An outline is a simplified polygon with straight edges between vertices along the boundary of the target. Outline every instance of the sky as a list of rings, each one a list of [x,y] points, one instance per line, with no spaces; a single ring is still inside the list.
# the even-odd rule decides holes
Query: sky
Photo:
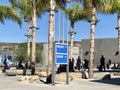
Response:
[[[5,24],[0,23],[0,42],[15,42],[19,43],[23,42],[27,42],[27,37],[25,36],[27,33],[27,23],[23,21],[22,23],[22,27],[21,29],[17,23],[10,20],[5,20]],[[105,15],[101,14],[97,14],[97,18],[100,20],[96,26],[95,27],[95,38],[117,38],[118,34],[117,30],[115,29],[117,26],[117,14],[110,15],[112,14]],[[59,40],[59,34],[58,34],[60,28],[60,31],[60,40],[70,40],[69,36],[70,36],[68,32],[70,31],[70,24],[68,20],[66,19],[65,15],[61,12],[57,12],[55,15],[55,30],[55,40]],[[40,42],[38,43],[44,42],[48,42],[48,38],[49,24],[49,13],[46,13],[42,15],[42,17],[37,19],[37,27],[41,28],[40,29],[36,31],[36,42]],[[76,33],[74,37],[74,41],[81,41],[83,39],[89,39],[90,37],[90,23],[89,23],[86,21],[79,21],[75,23],[75,25],[74,29]],[[8,0],[0,0],[0,5],[5,4],[9,5]],[[64,35],[64,39],[63,36],[63,34]],[[63,18],[64,16],[64,20]],[[59,29],[59,25],[60,27]],[[64,30],[64,34],[63,33]]]

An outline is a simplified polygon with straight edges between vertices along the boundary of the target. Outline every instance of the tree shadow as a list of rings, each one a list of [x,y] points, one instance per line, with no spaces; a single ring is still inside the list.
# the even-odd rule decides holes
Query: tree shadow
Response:
[[[95,82],[108,84],[116,85],[120,86],[120,77],[118,78],[114,78],[106,80],[108,79],[95,80],[90,81],[92,82]]]

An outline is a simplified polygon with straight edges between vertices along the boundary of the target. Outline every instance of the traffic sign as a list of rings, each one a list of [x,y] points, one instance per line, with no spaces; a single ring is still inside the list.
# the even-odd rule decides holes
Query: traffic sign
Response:
[[[55,46],[55,63],[58,64],[68,64],[68,45],[64,43],[56,43]]]

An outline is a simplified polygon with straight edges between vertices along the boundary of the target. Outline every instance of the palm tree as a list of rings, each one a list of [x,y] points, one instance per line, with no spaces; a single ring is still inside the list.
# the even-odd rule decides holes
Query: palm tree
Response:
[[[5,19],[10,19],[16,22],[21,26],[21,19],[19,15],[17,14],[13,8],[9,6],[1,5],[0,8],[0,22],[3,23],[4,23]]]
[[[35,13],[37,13],[37,16],[41,16],[41,14],[46,10],[46,6],[48,9],[48,4],[49,2],[51,6],[50,7],[50,15],[49,24],[50,22],[49,29],[49,43],[48,47],[49,45],[48,54],[48,72],[51,72],[52,68],[53,53],[53,45],[54,39],[53,41],[54,36],[54,32],[53,27],[54,29],[53,25],[54,27],[54,17],[55,5],[57,4],[58,7],[64,6],[65,4],[65,0],[58,0],[60,1],[56,0],[53,0],[53,3],[52,0],[51,1],[49,0],[25,0],[25,1],[31,3],[26,5],[28,5],[27,9],[26,7],[24,11],[24,6],[22,9],[22,5],[27,4],[25,3],[20,4],[21,1],[23,1],[23,0],[18,0],[15,2],[19,3],[16,5],[20,6],[18,7],[21,8],[21,12],[24,12],[23,15],[27,15],[26,14],[26,10],[31,13],[33,14],[29,14],[33,17],[34,16],[34,18],[32,19],[34,22],[33,28],[34,28],[33,32],[33,36],[31,37],[35,37],[36,33],[36,22],[35,17],[36,17]],[[33,47],[32,52],[35,53],[34,50],[35,52],[35,38],[33,38],[32,44],[34,41],[34,45],[32,45]],[[34,61],[35,54],[32,55],[32,60]],[[14,4],[12,5],[16,4],[14,3],[15,1],[14,0],[9,0]],[[34,14],[33,13],[34,11]]]
[[[91,52],[89,53],[89,78],[93,78],[93,60],[94,60],[94,32],[95,32],[95,23],[96,23],[96,2],[97,2],[97,0],[78,0],[83,3],[83,6],[85,11],[86,10],[86,11],[91,11],[89,12],[90,13],[90,15],[88,19],[90,21],[91,24],[91,27],[90,30],[91,30],[91,33],[90,33],[90,49],[89,52]],[[90,20],[89,19],[90,19]]]
[[[53,51],[54,39],[54,15],[55,11],[54,13],[55,9],[55,1],[54,0],[50,0],[50,10],[49,23],[49,33],[48,40],[49,38],[48,43],[48,67],[47,74],[50,75],[52,71],[53,55]]]
[[[31,24],[31,22],[32,18],[30,10],[28,10],[29,4],[23,0],[19,1],[21,0],[9,0],[13,7],[14,8],[16,9],[16,7],[18,11],[18,8],[21,13],[21,17],[22,15],[26,23],[27,21],[28,23],[28,31],[26,37],[27,35],[27,59],[30,63],[31,62],[30,59],[30,36],[31,38],[30,32],[31,28],[30,30]],[[23,3],[24,3],[24,4],[23,5]]]
[[[32,28],[32,62],[35,62],[35,58],[36,46],[36,36],[37,22],[37,17],[41,17],[42,13],[45,12],[45,9],[48,4],[49,1],[47,0],[42,1],[44,0],[15,0],[17,1],[13,0],[8,0],[12,3],[13,7],[17,7],[17,9],[20,9],[20,13],[22,14],[23,18],[28,20],[28,36],[27,34],[28,38],[28,51],[27,53],[28,57],[29,60],[30,56],[30,28]],[[32,27],[30,24],[31,20],[32,22]]]
[[[90,20],[89,20],[91,24],[90,30],[91,28],[90,39],[90,48],[89,53],[90,51],[89,58],[89,78],[93,78],[93,70],[94,64],[93,66],[94,54],[94,44],[95,40],[93,39],[95,39],[94,35],[95,31],[95,26],[98,20],[97,21],[96,14],[96,9],[99,9],[100,8],[102,4],[98,4],[100,3],[98,2],[103,0],[79,0],[83,2],[83,5],[85,10],[90,11],[90,13],[89,11],[90,15],[88,19],[90,18]]]
[[[117,13],[118,17],[118,27],[115,28],[118,29],[118,52],[119,50],[118,59],[120,63],[120,0],[102,0],[98,2],[100,2],[100,4],[104,5],[100,8],[100,12],[106,14],[113,14]]]
[[[70,59],[72,60],[73,44],[74,34],[75,34],[74,29],[74,23],[80,20],[84,20],[87,19],[88,14],[81,8],[77,2],[75,2],[72,7],[72,8],[65,9],[65,13],[67,17],[68,17],[71,22],[71,26],[70,35],[70,43],[71,41],[70,48]]]
[[[94,64],[93,66],[94,54],[94,38],[95,40],[94,35],[95,29],[96,17],[95,19],[96,15],[96,5],[95,1],[92,2],[91,0],[92,4],[91,2],[92,6],[92,11],[91,24],[91,28],[90,41],[90,48],[89,53],[90,51],[89,58],[89,64],[90,62],[89,69],[89,78],[93,78],[93,72]]]
[[[44,0],[33,0],[35,1],[31,0],[30,4],[32,13],[31,12],[32,18],[32,25],[33,23],[32,30],[32,61],[35,62],[35,58],[36,46],[36,36],[37,22],[37,17],[40,17],[43,13],[44,12],[48,2],[47,0],[42,1]]]
[[[49,22],[49,30],[48,43],[48,67],[47,74],[50,75],[52,71],[53,55],[53,50],[54,46],[53,48],[54,44],[54,18],[55,10],[57,7],[60,8],[64,9],[64,8],[66,1],[64,0],[50,0],[49,4],[50,2],[50,9]]]

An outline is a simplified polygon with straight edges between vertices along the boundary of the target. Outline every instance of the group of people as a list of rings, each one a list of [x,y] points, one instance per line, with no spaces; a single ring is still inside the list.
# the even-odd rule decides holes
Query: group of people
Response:
[[[22,60],[19,60],[19,62],[17,66],[16,65],[16,69],[22,69],[23,71],[23,75],[26,75],[26,71],[27,69],[31,69],[31,75],[35,75],[35,63],[33,62],[31,62],[29,66],[28,61],[29,60],[27,60],[24,66]],[[3,72],[6,72],[6,69],[11,69],[9,68],[13,67],[13,63],[12,60],[7,57],[6,57],[4,61],[3,62],[4,65]]]
[[[73,60],[69,59],[69,70],[70,72],[74,72],[76,70],[80,71],[81,69],[85,71],[89,69],[89,60],[85,59],[82,61],[80,57],[79,55],[78,57],[75,61],[73,57],[72,59]],[[100,60],[100,65],[98,66],[98,70],[101,71],[106,71],[106,65],[105,67],[106,63],[105,65],[105,59],[104,55],[101,55]],[[60,67],[58,69],[59,71],[64,72],[66,71],[66,65],[60,65]],[[112,60],[109,60],[109,64],[110,66],[112,62],[110,61]]]
[[[81,69],[86,70],[90,69],[89,68],[89,61],[86,59],[85,59],[82,61],[80,57],[79,55],[78,57],[75,61],[73,57],[72,59],[73,60],[69,59],[69,71],[73,71],[77,70],[80,71]]]
[[[86,59],[85,59],[82,61],[79,55],[78,57],[75,64],[75,69],[78,69],[79,72],[81,69],[88,70],[89,68],[89,61]]]
[[[17,69],[23,69],[23,75],[26,75],[26,71],[27,69],[31,69],[31,75],[35,75],[35,63],[33,62],[32,61],[29,65],[28,60],[25,62],[25,65],[23,65],[22,60],[19,60],[19,62],[17,66]]]
[[[86,70],[90,69],[89,68],[89,62],[86,58],[83,62],[80,57],[79,55],[78,57],[75,61],[74,58],[70,59],[69,60],[69,72],[73,72],[77,70],[80,71],[81,69]],[[58,68],[57,73],[64,72],[66,72],[66,68],[68,68],[66,66],[68,65],[60,65]]]
[[[100,62],[99,68],[98,66],[99,71],[106,71],[106,67],[108,69],[119,69],[120,67],[119,63],[117,64],[114,62],[113,64],[112,62],[109,58],[107,65],[106,63],[104,55],[101,55]]]
[[[73,60],[69,59],[69,70],[70,72],[74,72],[76,70],[80,71],[81,69],[84,70],[88,70],[89,68],[89,60],[85,59],[82,61],[80,57],[79,55],[78,57],[75,61],[73,57],[72,59]],[[11,61],[9,58],[5,58],[4,62],[3,63],[4,65],[3,72],[7,71],[6,70],[6,69],[10,69],[13,65],[12,59]],[[99,68],[98,66],[99,71],[105,71],[105,59],[104,55],[101,55],[100,59],[100,63]],[[23,60],[20,60],[17,66],[17,69],[24,69],[24,76],[26,73],[26,69],[30,68],[28,67],[29,65],[28,66],[28,61],[26,61],[25,66],[23,66],[22,61]],[[58,69],[58,72],[65,72],[66,70],[66,65],[60,65]],[[35,64],[33,63],[31,63],[31,75],[34,75],[35,71]],[[109,60],[109,65],[111,65],[111,60]]]

